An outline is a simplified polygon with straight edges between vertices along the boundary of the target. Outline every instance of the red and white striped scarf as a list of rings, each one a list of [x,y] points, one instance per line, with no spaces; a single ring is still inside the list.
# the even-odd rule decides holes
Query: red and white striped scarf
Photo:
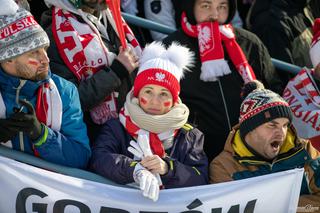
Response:
[[[145,113],[139,105],[137,97],[133,97],[133,90],[127,94],[126,101],[123,108],[120,111],[119,115],[119,119],[122,124],[130,135],[136,139],[137,139],[139,134],[148,134],[150,147],[153,153],[161,157],[165,156],[165,147],[166,149],[170,148],[170,144],[172,145],[174,138],[178,131],[187,121],[189,114],[189,109],[180,100],[172,107],[170,111],[163,115],[152,115]]]
[[[195,26],[190,24],[188,21],[185,13],[183,13],[181,23],[183,30],[188,36],[198,38],[200,57],[202,63],[200,79],[204,81],[216,81],[218,77],[219,77],[232,73],[227,63],[224,59],[224,53],[222,45],[222,41],[226,48],[232,62],[235,66],[238,72],[242,77],[245,83],[249,82],[256,79],[255,73],[252,68],[249,64],[241,48],[237,42],[232,25],[228,24],[219,26],[219,22],[208,22],[200,23]]]
[[[38,120],[54,130],[59,131],[60,131],[62,120],[62,111],[63,113],[62,105],[62,101],[58,90],[53,80],[50,78],[48,82],[45,83],[38,89],[37,94],[37,99],[35,109]]]
[[[178,130],[174,130],[161,133],[153,133],[145,130],[142,132],[146,133],[149,137],[149,141],[150,147],[152,152],[162,158],[166,155],[165,150],[162,141],[166,140],[170,138],[174,138]],[[138,138],[139,133],[142,129],[136,124],[133,122],[130,116],[127,111],[123,108],[122,108],[119,115],[120,121],[123,125],[129,134],[136,139]]]
[[[93,75],[106,66],[110,66],[116,55],[108,50],[101,38],[99,30],[104,31],[104,33],[107,37],[105,26],[95,25],[90,22],[91,19],[94,19],[93,23],[98,24],[99,20],[91,15],[85,14],[92,18],[85,20],[91,23],[86,23],[79,22],[73,14],[65,10],[53,6],[52,12],[53,20],[52,28],[53,36],[59,52],[64,62],[77,78],[79,82],[91,77]],[[97,124],[102,124],[107,120],[113,117],[117,117],[117,108],[116,99],[117,95],[114,91],[110,96],[106,97],[103,103],[90,110],[92,120]],[[129,44],[138,55],[142,52],[139,44],[129,27],[122,18],[126,38],[131,43]]]
[[[295,78],[291,79],[288,83],[283,93],[283,97],[288,103],[293,113],[293,124],[299,136],[303,138],[310,139],[312,145],[320,151],[320,93],[313,79],[312,75],[313,71],[308,69],[304,68],[297,74]]]

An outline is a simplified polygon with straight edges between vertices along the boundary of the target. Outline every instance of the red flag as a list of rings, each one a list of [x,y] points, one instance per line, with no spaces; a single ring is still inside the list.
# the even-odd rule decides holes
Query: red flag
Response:
[[[119,36],[122,47],[125,48],[127,47],[127,45],[124,32],[123,24],[121,16],[120,7],[120,0],[106,0],[106,2],[108,6],[112,13],[116,26]]]

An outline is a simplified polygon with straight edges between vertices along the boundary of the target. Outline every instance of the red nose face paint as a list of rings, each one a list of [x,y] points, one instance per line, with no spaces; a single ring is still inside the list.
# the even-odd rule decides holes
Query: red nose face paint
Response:
[[[36,66],[40,65],[39,64],[37,61],[33,60],[30,60],[29,59],[28,64]]]
[[[172,104],[171,103],[170,101],[166,101],[168,102],[164,102],[164,106],[167,107],[168,107]]]
[[[140,103],[145,105],[146,103],[147,105],[147,100],[145,98],[141,97],[140,99]]]

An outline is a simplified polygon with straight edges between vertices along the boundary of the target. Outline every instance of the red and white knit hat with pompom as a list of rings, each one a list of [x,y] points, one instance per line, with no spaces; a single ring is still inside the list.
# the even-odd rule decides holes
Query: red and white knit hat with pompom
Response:
[[[313,37],[310,50],[309,52],[311,61],[312,61],[313,67],[316,67],[320,62],[320,27],[320,18],[317,18],[314,23],[313,28]]]
[[[173,43],[166,49],[162,43],[158,42],[154,42],[147,46],[146,46],[142,53],[140,60],[140,65],[139,70],[134,83],[134,96],[137,97],[140,91],[145,85],[152,84],[162,86],[168,89],[171,93],[173,97],[173,101],[177,102],[180,91],[180,80],[183,76],[184,71],[188,69],[188,67],[192,66],[194,61],[193,56],[194,54],[187,48],[180,45],[176,43]]]

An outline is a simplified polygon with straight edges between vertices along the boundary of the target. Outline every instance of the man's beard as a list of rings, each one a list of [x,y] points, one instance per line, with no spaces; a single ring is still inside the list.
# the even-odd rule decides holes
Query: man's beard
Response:
[[[39,70],[33,71],[26,65],[19,63],[17,63],[16,66],[16,70],[17,76],[26,80],[30,80],[35,82],[43,80],[47,78],[48,74],[48,72],[43,72],[38,73],[40,68],[37,69]],[[45,67],[40,67],[43,68]]]

